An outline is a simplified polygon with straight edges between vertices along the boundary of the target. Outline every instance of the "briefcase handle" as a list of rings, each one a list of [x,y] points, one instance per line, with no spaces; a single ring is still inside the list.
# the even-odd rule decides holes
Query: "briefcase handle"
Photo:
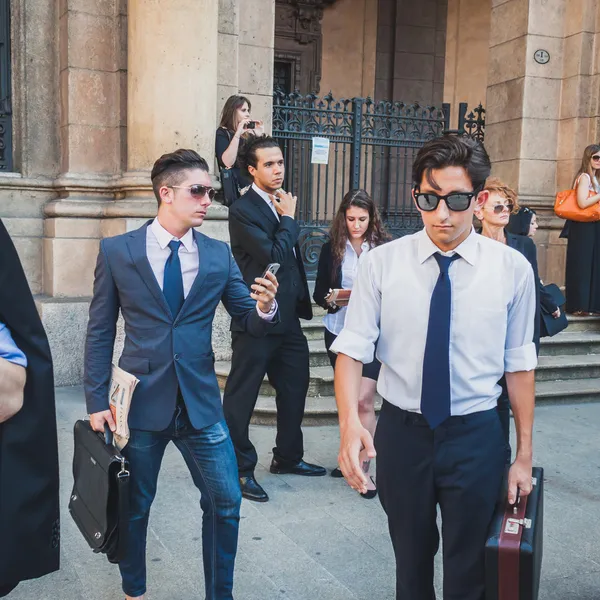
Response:
[[[113,434],[109,427],[108,423],[105,422],[104,427],[104,440],[107,445],[113,445]]]

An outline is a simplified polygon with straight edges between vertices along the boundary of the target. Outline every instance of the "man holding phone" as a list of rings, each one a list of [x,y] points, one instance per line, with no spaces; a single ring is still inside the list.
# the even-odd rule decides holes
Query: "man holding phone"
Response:
[[[248,140],[239,156],[241,166],[253,181],[251,188],[229,210],[229,228],[232,251],[246,283],[250,284],[273,263],[280,264],[277,274],[279,284],[277,299],[281,321],[271,328],[266,336],[258,340],[247,335],[234,318],[231,325],[233,354],[231,371],[228,378],[223,401],[225,416],[236,452],[242,495],[249,500],[266,502],[269,496],[256,481],[254,473],[258,458],[255,448],[249,438],[249,424],[265,373],[276,391],[277,419],[277,436],[270,471],[277,474],[289,473],[308,476],[326,475],[325,468],[303,462],[303,439],[301,427],[309,381],[309,354],[307,341],[302,331],[299,318],[312,319],[312,310],[306,277],[297,243],[300,229],[295,219],[296,197],[281,189],[285,172],[283,155],[276,141],[268,136],[257,136]]]

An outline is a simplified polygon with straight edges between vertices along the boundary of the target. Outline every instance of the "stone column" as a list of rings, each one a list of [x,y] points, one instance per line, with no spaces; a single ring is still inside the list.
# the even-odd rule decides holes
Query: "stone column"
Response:
[[[195,149],[212,165],[214,150],[217,78],[218,38],[218,3],[214,0],[129,0],[128,7],[127,169],[131,173],[148,173],[156,159],[162,154],[180,147]]]
[[[492,0],[489,69],[487,100],[486,146],[493,162],[493,173],[517,189],[522,204],[537,209],[541,227],[536,239],[539,250],[540,273],[543,278],[562,284],[564,277],[562,240],[558,239],[561,222],[554,218],[552,209],[556,188],[557,154],[563,66],[564,41],[563,36],[565,0],[548,0],[541,2],[534,0]],[[546,50],[551,59],[545,64],[537,63],[534,57],[537,50]]]

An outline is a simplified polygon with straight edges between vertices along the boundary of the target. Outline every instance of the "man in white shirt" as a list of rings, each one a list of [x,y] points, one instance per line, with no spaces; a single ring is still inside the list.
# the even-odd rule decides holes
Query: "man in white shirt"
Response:
[[[233,445],[224,418],[211,345],[212,324],[219,301],[255,340],[277,324],[276,277],[256,278],[249,291],[226,243],[211,239],[192,228],[201,226],[214,194],[206,161],[192,150],[181,149],[157,159],[150,176],[158,203],[158,216],[138,229],[100,242],[85,353],[85,394],[92,427],[101,432],[107,422],[114,432],[115,425],[108,404],[112,356],[119,310],[124,318],[126,339],[119,365],[140,380],[135,390],[128,419],[131,436],[123,452],[130,465],[130,515],[125,556],[119,563],[126,599],[143,599],[146,589],[146,536],[149,514],[156,491],[161,462],[167,445],[172,441],[183,455],[198,491],[203,512],[202,542],[206,600],[232,600],[234,563],[236,555],[241,497]]]
[[[509,473],[509,501],[514,504],[518,487],[522,496],[531,492],[534,372],[537,362],[533,334],[535,307],[535,285],[531,267],[523,256],[509,247],[475,234],[472,225],[474,207],[483,205],[487,192],[481,190],[490,172],[490,161],[481,144],[455,136],[445,136],[427,143],[419,152],[413,166],[413,197],[426,226],[423,230],[372,250],[361,262],[344,328],[330,350],[338,352],[335,386],[341,428],[340,467],[352,487],[364,493],[367,481],[359,464],[359,452],[364,446],[371,457],[377,452],[377,484],[397,559],[397,600],[430,600],[435,597],[433,583],[433,560],[440,544],[435,511],[439,504],[443,524],[444,600],[484,600],[484,549],[487,531],[500,491],[504,471],[505,443],[496,408],[500,389],[496,382],[505,374],[517,430],[517,455]],[[362,365],[371,361],[377,340],[377,358],[383,363],[377,389],[384,399],[374,443],[358,419],[357,404]]]

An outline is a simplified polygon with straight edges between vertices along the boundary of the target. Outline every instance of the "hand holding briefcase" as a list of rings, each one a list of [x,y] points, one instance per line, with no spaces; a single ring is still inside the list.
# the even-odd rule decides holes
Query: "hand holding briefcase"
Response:
[[[69,504],[69,511],[79,529],[94,552],[106,554],[110,562],[117,563],[123,558],[127,539],[129,503],[129,473],[127,461],[112,444],[110,430],[105,437],[91,429],[89,421],[78,420],[74,428],[74,438],[75,446],[73,464],[74,485]]]
[[[533,467],[533,486],[530,495],[522,498],[514,505],[509,505],[503,493],[503,501],[498,504],[491,523],[485,551],[486,600],[538,600],[543,548],[543,468]]]

